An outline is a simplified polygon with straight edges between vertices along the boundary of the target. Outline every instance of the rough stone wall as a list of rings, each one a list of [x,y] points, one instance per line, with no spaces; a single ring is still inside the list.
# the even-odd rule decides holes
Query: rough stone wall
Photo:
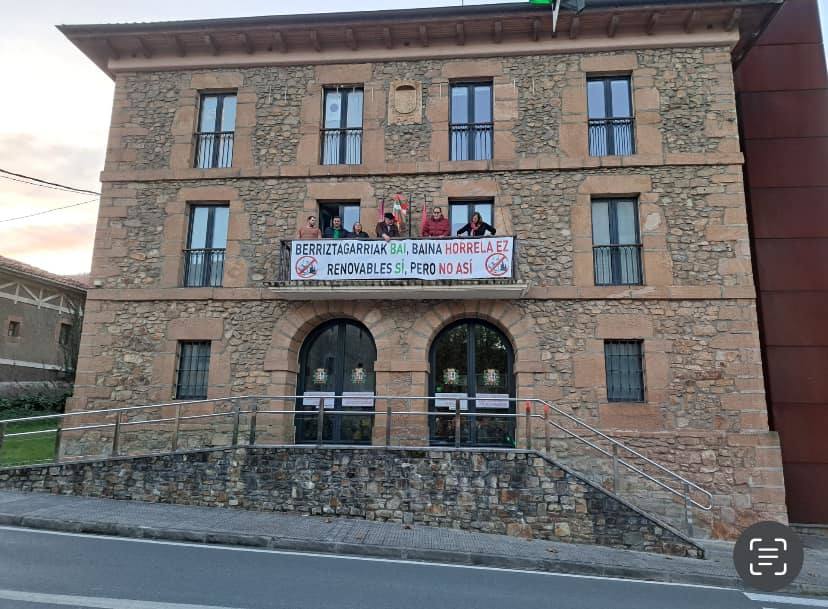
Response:
[[[235,450],[203,451],[129,459],[0,470],[0,488],[193,505],[232,507],[276,512],[357,517],[373,520],[410,523],[655,552],[701,558],[702,550],[673,531],[535,453],[322,449],[284,448],[246,448]]]
[[[494,200],[496,213],[508,223],[505,232],[516,235],[519,241],[519,277],[538,286],[573,285],[573,246],[571,216],[580,185],[590,177],[620,177],[630,173],[624,169],[596,169],[579,171],[488,172],[484,174],[446,174],[372,177],[366,181],[380,199],[399,191],[412,196],[415,208],[412,218],[414,236],[418,235],[421,205],[433,205],[446,181],[484,178],[496,181],[498,193]],[[738,169],[725,166],[652,167],[645,173],[652,181],[652,194],[664,220],[668,252],[672,262],[673,284],[689,286],[737,286],[752,282],[749,265],[745,268],[746,229],[725,233],[728,209],[738,203],[742,186]],[[163,227],[167,204],[178,196],[179,189],[202,186],[204,181],[183,180],[174,182],[135,182],[122,184],[118,208],[100,220],[115,235],[109,244],[119,256],[107,256],[112,266],[104,279],[104,287],[158,287],[161,276],[161,250],[166,237]],[[343,177],[320,179],[229,179],[223,183],[237,189],[248,217],[249,235],[242,245],[242,255],[248,266],[247,286],[260,287],[262,281],[275,281],[279,255],[279,239],[294,238],[298,219],[302,217],[309,184],[349,184],[356,179]],[[363,201],[363,223],[372,230],[376,220],[375,200]]]

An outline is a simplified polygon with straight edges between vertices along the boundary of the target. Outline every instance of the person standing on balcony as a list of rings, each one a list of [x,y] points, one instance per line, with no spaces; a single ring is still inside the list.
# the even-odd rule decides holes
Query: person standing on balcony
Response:
[[[364,231],[361,222],[358,222],[353,225],[352,230],[350,234],[350,238],[361,239],[368,239],[369,235]]]
[[[324,238],[343,239],[347,238],[351,235],[342,226],[342,219],[338,216],[332,217],[332,225],[326,228],[323,234]]]
[[[421,237],[448,237],[452,234],[449,219],[443,216],[441,208],[436,207],[432,209],[432,214],[423,224],[421,232]]]
[[[398,228],[394,220],[394,215],[387,211],[384,215],[384,220],[376,225],[376,236],[382,238],[388,242],[391,238],[395,238],[400,236]]]
[[[469,236],[484,236],[487,230],[491,236],[496,234],[496,229],[492,226],[482,220],[480,213],[474,211],[471,221],[462,227],[457,232],[457,237],[466,232]]]
[[[303,240],[314,240],[322,238],[322,233],[316,224],[316,217],[312,215],[307,218],[307,222],[305,226],[300,227],[297,234],[297,238]]]

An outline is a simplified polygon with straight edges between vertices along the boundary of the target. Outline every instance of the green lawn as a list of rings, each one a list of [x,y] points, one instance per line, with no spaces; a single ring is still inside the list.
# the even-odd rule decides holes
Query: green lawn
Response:
[[[0,467],[29,464],[54,460],[55,432],[34,435],[18,437],[5,437],[0,452]],[[51,429],[55,429],[60,419],[55,419],[15,424],[6,426],[6,434]]]

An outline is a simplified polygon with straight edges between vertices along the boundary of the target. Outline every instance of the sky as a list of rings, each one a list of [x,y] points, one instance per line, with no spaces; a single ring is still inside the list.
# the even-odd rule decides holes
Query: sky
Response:
[[[427,7],[460,4],[460,0],[351,0],[348,4],[331,0],[276,1],[176,0],[143,0],[139,2],[113,2],[109,0],[28,0],[24,2],[4,2],[0,31],[0,81],[5,84],[0,104],[0,169],[99,192],[99,174],[103,165],[114,83],[54,28],[55,24],[102,23],[252,16],[261,15]],[[7,219],[88,200],[93,196],[30,186],[0,178],[0,253],[55,273],[72,274],[89,272],[98,202],[16,221]],[[823,19],[823,39],[826,35],[827,0],[819,0]],[[506,0],[465,0],[467,5],[492,3]]]

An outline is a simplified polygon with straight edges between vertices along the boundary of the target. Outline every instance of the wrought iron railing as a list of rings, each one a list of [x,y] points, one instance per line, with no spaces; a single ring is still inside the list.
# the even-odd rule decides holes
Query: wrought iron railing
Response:
[[[226,132],[200,132],[195,134],[195,144],[196,150],[194,167],[203,169],[208,168],[227,168],[232,166],[234,137],[234,131],[228,131]]]
[[[594,271],[595,285],[642,285],[643,279],[641,254],[642,244],[629,244],[625,245],[593,245]]]
[[[321,140],[322,144],[321,157],[323,165],[348,164],[359,164],[363,161],[361,156],[362,142],[362,128],[329,128],[321,130]]]
[[[635,153],[634,134],[634,118],[623,118],[590,119],[588,128],[589,154],[594,156],[631,155]]]
[[[206,249],[184,249],[184,269],[182,283],[184,287],[222,287],[225,253],[225,248],[210,248]]]
[[[493,123],[471,123],[467,124],[450,124],[450,144],[451,160],[488,160],[493,158]]]
[[[713,506],[713,495],[696,483],[546,401],[503,397],[449,398],[454,408],[437,409],[434,404],[448,400],[440,396],[360,396],[372,404],[372,408],[332,409],[325,402],[353,399],[348,395],[313,396],[312,401],[303,395],[269,396],[254,395],[166,403],[0,420],[0,463],[5,444],[53,434],[55,451],[51,457],[40,461],[48,463],[85,458],[109,458],[174,452],[178,450],[246,446],[299,446],[331,444],[325,435],[327,417],[338,421],[350,417],[371,418],[370,446],[425,449],[435,445],[469,448],[467,429],[497,420],[510,434],[509,448],[501,445],[500,450],[538,450],[618,495],[645,501],[658,489],[679,500],[687,530],[692,537],[693,525],[692,507],[708,512]],[[297,420],[314,420],[315,437],[305,437],[304,443],[296,442],[295,427]],[[482,403],[487,400],[510,404],[506,410],[464,410],[464,401]],[[78,450],[64,450],[63,444],[78,446]],[[589,471],[600,462],[605,466],[603,470]],[[433,421],[444,431],[435,435]]]

